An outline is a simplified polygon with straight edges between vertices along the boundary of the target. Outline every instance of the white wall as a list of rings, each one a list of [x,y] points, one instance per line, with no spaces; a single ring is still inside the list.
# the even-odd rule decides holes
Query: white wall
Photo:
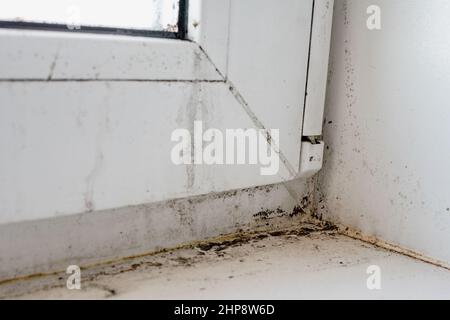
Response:
[[[326,205],[329,209],[323,213],[325,218],[350,226],[365,233],[445,262],[450,262],[450,105],[449,99],[450,79],[450,1],[444,0],[336,0],[326,108],[325,139],[327,146],[325,168],[321,176],[322,205]],[[367,7],[373,4],[381,6],[382,30],[369,31],[366,27]]]

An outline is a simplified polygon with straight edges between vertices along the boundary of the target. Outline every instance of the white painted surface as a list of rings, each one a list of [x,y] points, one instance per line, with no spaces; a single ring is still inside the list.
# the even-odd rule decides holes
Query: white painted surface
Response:
[[[303,1],[293,0],[283,1],[261,0],[231,0],[231,8],[228,69],[227,75],[229,79],[244,97],[254,113],[264,126],[268,128],[280,128],[280,144],[288,147],[281,148],[292,168],[299,169],[299,161],[304,101],[304,91],[306,80],[304,74],[307,69],[312,8],[312,1]]]
[[[387,241],[448,263],[450,259],[450,139],[450,112],[448,98],[450,79],[450,40],[448,32],[450,28],[450,2],[445,0],[383,0],[337,0],[335,6],[332,52],[327,102],[325,140],[329,147],[321,183],[324,200],[329,210],[326,217]],[[366,8],[373,4],[380,5],[382,17],[382,30],[370,32],[366,27]]]
[[[218,69],[238,90],[250,107],[253,113],[264,127],[281,129],[281,143],[290,147],[282,150],[290,167],[298,171],[303,118],[305,78],[303,74],[307,67],[309,47],[303,44],[309,42],[313,1],[297,1],[293,0],[278,2],[270,0],[234,0],[216,1],[195,0],[190,2],[190,15],[189,34],[191,39],[199,43],[206,51]],[[321,131],[325,93],[327,66],[323,59],[328,60],[333,0],[316,0],[317,11],[315,17],[312,52],[314,56],[309,75],[311,96],[307,108],[308,119],[305,119],[305,126]]]
[[[132,82],[28,82],[4,83],[0,85],[0,122],[2,154],[1,158],[0,203],[1,213],[0,222],[4,223],[127,206],[188,196],[274,183],[292,179],[290,173],[280,164],[279,176],[260,176],[260,165],[212,166],[175,166],[170,159],[171,149],[175,144],[170,139],[172,131],[180,127],[190,129],[196,119],[202,120],[205,126],[222,130],[229,128],[252,128],[253,124],[223,83],[186,84],[182,83]]]
[[[230,13],[232,0],[222,0],[218,1],[202,0],[189,0],[189,7],[188,38],[200,45],[207,53],[219,71],[223,76],[227,76],[227,70],[229,50]]]
[[[61,79],[128,80],[221,80],[220,76],[195,43],[177,40],[109,35],[71,33],[65,32],[32,31],[0,29],[0,43],[4,44],[0,53],[0,79],[55,80]]]
[[[314,8],[314,17],[312,27],[309,70],[305,107],[302,132],[303,136],[321,136],[322,134],[324,107],[325,103],[327,77],[328,71],[328,65],[330,49],[332,21],[333,15],[334,0],[316,0]]]
[[[0,223],[9,223],[107,209],[292,180],[298,175],[304,98],[302,89],[305,85],[312,1],[287,1],[283,2],[247,0],[231,2],[228,19],[221,15],[220,6],[200,8],[200,12],[212,12],[221,17],[220,29],[208,29],[207,45],[214,57],[207,55],[194,43],[184,41],[51,32],[0,30],[0,73],[0,124],[2,153],[0,159]],[[206,127],[222,129],[265,127],[281,130],[280,148],[284,156],[278,175],[266,177],[259,175],[259,166],[199,166],[177,167],[170,162],[171,132],[179,128],[192,129],[194,120],[202,120]],[[222,77],[227,74],[233,83],[232,91],[228,80]],[[228,72],[216,69],[225,65]],[[270,20],[272,28],[264,28]]]
[[[57,283],[57,287],[49,290],[44,290],[18,297],[22,299],[217,299],[397,299],[450,299],[450,271],[374,247],[346,237],[316,234],[308,237],[272,237],[230,248],[221,251],[222,257],[212,250],[201,256],[198,250],[182,250],[171,253],[136,259],[113,266],[103,266],[96,271],[107,275],[95,277],[93,281],[86,280],[94,271],[82,270],[82,291],[69,291],[64,286],[67,276],[62,274],[62,281],[47,279],[51,283]],[[369,290],[367,286],[368,268],[374,265],[380,268],[381,290]],[[16,283],[16,287],[0,288],[11,297],[26,287],[26,283]],[[34,282],[42,281],[41,286],[46,283],[46,279],[38,280]],[[112,297],[110,290],[115,290]]]

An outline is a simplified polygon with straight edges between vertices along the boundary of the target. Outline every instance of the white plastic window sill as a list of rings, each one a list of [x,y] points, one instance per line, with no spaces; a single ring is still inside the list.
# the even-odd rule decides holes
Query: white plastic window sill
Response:
[[[0,53],[0,80],[9,80],[13,81],[26,80],[42,81],[75,80],[107,80],[188,81],[214,81],[221,80],[214,67],[205,56],[197,44],[188,41],[142,37],[132,37],[116,35],[90,34],[59,32],[1,29],[0,34],[0,42],[2,46]]]

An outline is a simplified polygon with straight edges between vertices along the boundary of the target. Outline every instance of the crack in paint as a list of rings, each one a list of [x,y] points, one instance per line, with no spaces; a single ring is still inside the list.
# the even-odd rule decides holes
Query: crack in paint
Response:
[[[103,119],[104,119],[102,123],[98,129],[96,141],[96,149],[95,154],[94,165],[90,173],[86,178],[86,191],[84,195],[85,208],[87,212],[91,212],[95,210],[94,193],[94,188],[96,180],[104,163],[104,154],[102,148],[103,141],[107,130],[109,126],[109,112],[108,95],[105,95],[105,107]]]

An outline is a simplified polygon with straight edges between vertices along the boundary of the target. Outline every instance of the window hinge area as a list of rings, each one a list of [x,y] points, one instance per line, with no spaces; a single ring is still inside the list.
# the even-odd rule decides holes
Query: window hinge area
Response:
[[[321,136],[312,136],[308,137],[304,137],[301,145],[300,168],[299,176],[302,178],[309,178],[313,176],[321,170],[323,164],[324,144]]]

